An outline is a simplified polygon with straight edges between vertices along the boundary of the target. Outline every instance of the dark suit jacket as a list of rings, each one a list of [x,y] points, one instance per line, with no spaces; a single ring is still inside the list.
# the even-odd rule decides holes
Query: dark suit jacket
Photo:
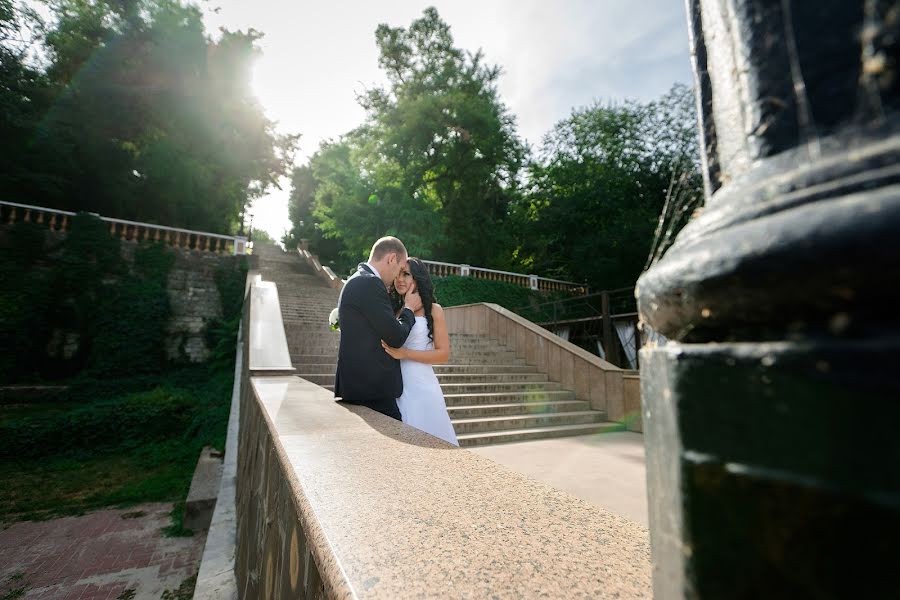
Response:
[[[380,344],[382,340],[392,347],[402,347],[415,322],[414,314],[408,309],[404,308],[399,317],[395,316],[389,296],[381,279],[364,264],[360,264],[356,273],[349,278],[342,290],[338,305],[341,335],[335,382],[335,396],[349,403],[364,405],[399,419],[396,399],[402,394],[403,384],[399,362],[386,353]]]

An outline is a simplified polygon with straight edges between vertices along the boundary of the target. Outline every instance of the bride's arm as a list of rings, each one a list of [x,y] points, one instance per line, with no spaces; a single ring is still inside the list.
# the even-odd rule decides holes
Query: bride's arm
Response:
[[[438,304],[432,304],[433,329],[434,328],[433,350],[416,351],[405,348],[392,348],[381,342],[386,352],[396,359],[406,359],[432,365],[439,364],[445,364],[449,361],[450,353],[450,343],[443,308]]]

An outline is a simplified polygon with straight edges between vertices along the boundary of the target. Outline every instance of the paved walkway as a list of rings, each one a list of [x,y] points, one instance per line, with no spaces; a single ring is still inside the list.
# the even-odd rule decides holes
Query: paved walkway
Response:
[[[126,509],[97,511],[80,517],[68,517],[40,522],[20,522],[0,531],[0,598],[22,598],[26,600],[144,600],[159,600],[165,591],[175,592],[184,581],[197,573],[205,539],[205,532],[199,532],[190,538],[168,538],[161,531],[170,524],[169,513],[173,505],[156,503],[140,505]]]
[[[603,507],[647,527],[648,521],[643,439],[641,434],[625,432],[511,443],[468,449],[521,473]]]

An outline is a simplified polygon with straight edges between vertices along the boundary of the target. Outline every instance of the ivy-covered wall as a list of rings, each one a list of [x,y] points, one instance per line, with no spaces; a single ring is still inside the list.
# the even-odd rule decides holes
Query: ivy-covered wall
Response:
[[[223,324],[221,281],[238,280],[243,291],[244,258],[177,250],[155,243],[123,243],[109,235],[106,223],[82,213],[73,218],[67,235],[54,234],[41,225],[23,223],[0,227],[0,383],[56,380],[87,372],[94,377],[118,377],[160,372],[173,363],[206,361],[215,342],[213,329]]]

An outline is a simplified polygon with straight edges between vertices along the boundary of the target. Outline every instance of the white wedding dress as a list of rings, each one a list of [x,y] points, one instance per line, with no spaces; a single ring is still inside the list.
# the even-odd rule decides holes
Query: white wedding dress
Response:
[[[411,360],[400,360],[403,382],[403,393],[397,401],[403,422],[458,446],[457,438],[448,414],[440,385],[431,365]],[[433,342],[429,339],[427,321],[424,316],[417,316],[416,321],[403,347],[414,351],[433,350]]]

